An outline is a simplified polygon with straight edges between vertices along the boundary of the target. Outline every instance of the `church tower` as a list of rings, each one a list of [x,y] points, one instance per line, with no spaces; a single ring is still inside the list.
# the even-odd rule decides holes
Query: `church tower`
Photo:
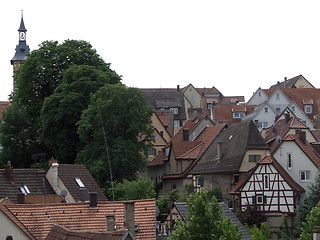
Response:
[[[27,30],[25,27],[23,19],[23,12],[21,12],[21,21],[20,26],[18,30],[19,34],[19,42],[17,46],[16,44],[15,54],[13,58],[11,60],[11,65],[13,65],[13,78],[19,66],[23,64],[27,57],[26,56],[30,51],[29,47],[26,42],[26,34]],[[13,89],[15,89],[15,81],[14,84]]]

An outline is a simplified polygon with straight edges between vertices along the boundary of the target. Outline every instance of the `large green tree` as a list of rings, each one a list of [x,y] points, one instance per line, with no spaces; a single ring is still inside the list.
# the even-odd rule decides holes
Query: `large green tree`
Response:
[[[41,111],[41,128],[42,138],[45,144],[52,152],[54,156],[58,159],[60,163],[74,163],[76,159],[77,154],[81,149],[81,147],[76,124],[80,119],[82,111],[86,109],[89,103],[91,94],[96,92],[101,87],[109,83],[115,83],[113,78],[111,80],[109,75],[93,66],[81,65],[74,65],[63,72],[62,82],[60,84],[55,90],[53,94],[45,99]]]
[[[241,233],[239,233],[239,226],[234,226],[229,218],[223,217],[222,213],[222,209],[215,197],[213,197],[210,204],[208,200],[207,193],[202,190],[201,189],[200,193],[193,194],[188,197],[187,202],[187,206],[189,213],[187,216],[187,223],[178,222],[175,226],[176,226],[176,230],[171,234],[170,239],[177,240],[196,240],[200,239],[205,240],[223,239],[227,240],[240,240],[242,237]]]
[[[153,130],[151,119],[152,113],[152,109],[146,105],[145,99],[141,91],[135,88],[129,88],[121,84],[107,84],[99,89],[97,93],[92,95],[89,106],[83,113],[79,122],[78,133],[79,133],[81,142],[85,145],[78,155],[77,161],[86,165],[101,187],[106,186],[111,179],[122,182],[122,179],[132,180],[136,178],[136,173],[145,167],[145,154],[151,143]],[[109,161],[111,167],[109,169]],[[110,176],[110,169],[112,173]]]
[[[12,106],[4,117],[4,121],[1,126],[2,132],[1,143],[3,147],[4,153],[0,156],[2,164],[10,160],[15,167],[26,167],[31,165],[34,161],[34,156],[40,153],[48,153],[47,157],[51,157],[51,151],[46,147],[39,131],[41,122],[40,114],[44,99],[50,96],[59,85],[64,71],[74,65],[86,65],[93,66],[108,75],[109,81],[115,83],[120,81],[120,77],[113,71],[108,66],[87,41],[67,40],[61,44],[55,41],[47,41],[42,43],[37,50],[32,51],[29,55],[27,59],[17,72],[15,76],[15,91],[11,97],[12,102]],[[19,128],[25,139],[23,144],[18,144],[20,136],[15,134]],[[16,122],[15,117],[19,115],[24,118]]]

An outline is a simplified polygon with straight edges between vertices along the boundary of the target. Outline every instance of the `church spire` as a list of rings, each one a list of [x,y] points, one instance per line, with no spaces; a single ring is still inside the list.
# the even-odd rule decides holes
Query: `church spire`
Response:
[[[11,65],[13,65],[13,73],[14,75],[16,71],[21,64],[26,60],[27,56],[26,56],[30,51],[29,47],[26,42],[26,34],[27,30],[25,27],[23,17],[23,10],[21,10],[21,19],[20,26],[18,30],[19,34],[19,42],[17,46],[16,44],[15,54],[13,58],[11,60]]]

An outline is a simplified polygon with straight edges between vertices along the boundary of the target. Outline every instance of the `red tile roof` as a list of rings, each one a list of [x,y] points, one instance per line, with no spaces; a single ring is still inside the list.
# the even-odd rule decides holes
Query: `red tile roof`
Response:
[[[224,122],[222,123],[230,124],[234,123],[241,122],[241,118],[236,119],[233,117],[233,113],[236,112],[243,112],[247,115],[253,112],[254,110],[255,105],[215,105],[214,108],[214,121],[219,123]]]
[[[4,211],[9,218],[17,224],[22,224],[31,233],[36,237],[31,239],[37,239],[41,240],[45,238],[55,223],[74,231],[90,231],[94,232],[99,231],[106,232],[106,215],[115,215],[116,224],[118,230],[124,229],[124,220],[125,202],[111,202],[106,201],[102,202],[98,202],[98,209],[89,209],[89,202],[79,203],[42,204],[11,204],[3,200],[0,204],[0,209]],[[135,222],[139,227],[139,231],[135,233],[136,239],[156,239],[155,212],[155,200],[152,199],[134,201],[134,214]]]

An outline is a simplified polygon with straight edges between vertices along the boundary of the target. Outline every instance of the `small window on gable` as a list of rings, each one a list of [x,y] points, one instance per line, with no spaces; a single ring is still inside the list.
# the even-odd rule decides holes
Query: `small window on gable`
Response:
[[[266,106],[264,109],[265,113],[267,113],[268,112],[268,108]]]
[[[249,162],[256,162],[260,161],[261,157],[261,155],[249,155]]]
[[[81,180],[80,178],[75,178],[75,180],[80,188],[85,188],[85,186]]]
[[[292,154],[290,153],[288,153],[287,166],[288,170],[292,170]]]
[[[208,103],[207,106],[208,109],[211,109],[212,108],[212,104],[210,103]]]
[[[174,120],[174,127],[180,127],[180,121],[178,120]]]
[[[265,189],[269,189],[269,176],[268,175],[264,175],[264,183]]]
[[[261,97],[261,92],[258,92],[258,96]]]
[[[295,112],[295,106],[291,106],[291,111],[294,112]]]
[[[276,113],[281,113],[281,108],[276,108]]]
[[[276,99],[280,99],[280,94],[278,92],[276,95]]]

